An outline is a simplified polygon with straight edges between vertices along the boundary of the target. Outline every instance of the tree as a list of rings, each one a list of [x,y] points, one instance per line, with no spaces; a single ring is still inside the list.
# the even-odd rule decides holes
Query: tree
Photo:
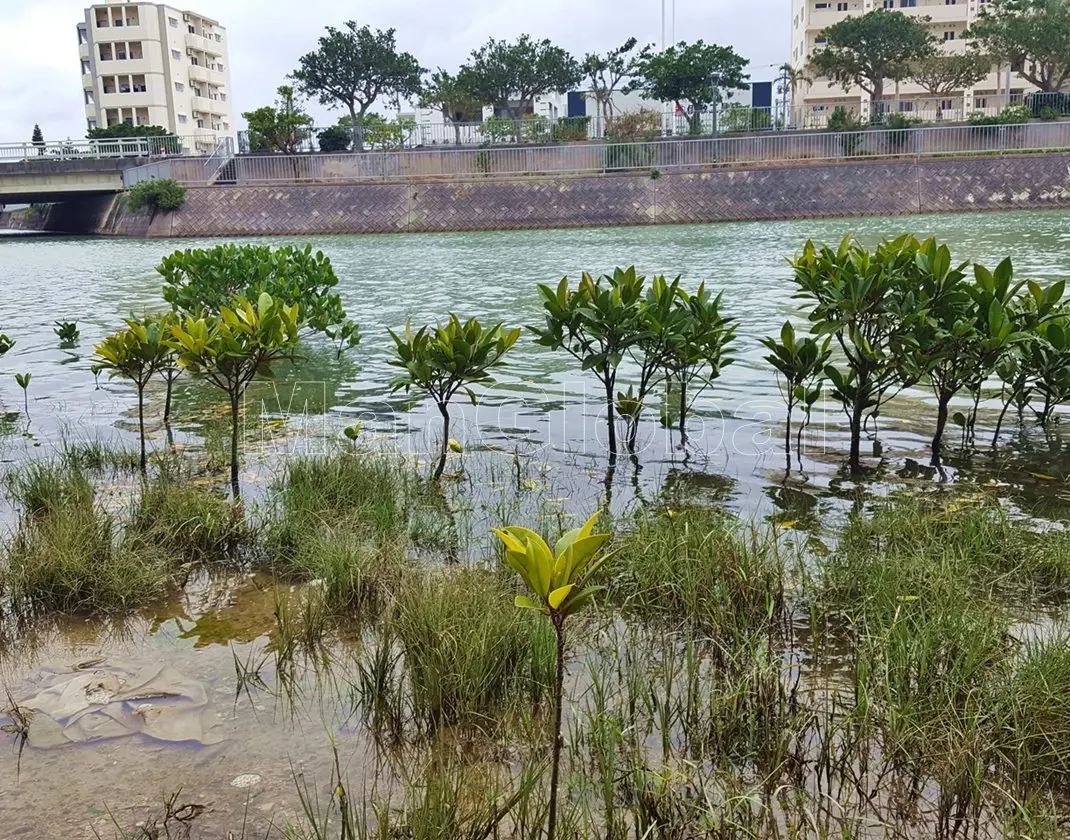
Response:
[[[318,136],[319,150],[324,153],[335,153],[349,151],[353,141],[352,128],[339,124],[327,128],[321,131]]]
[[[402,369],[403,373],[392,382],[392,390],[421,390],[433,399],[443,419],[443,426],[440,456],[433,478],[436,482],[443,473],[450,444],[449,432],[450,426],[449,403],[459,390],[464,389],[474,405],[477,399],[469,386],[491,381],[490,370],[504,364],[504,356],[515,344],[522,331],[518,328],[507,331],[499,324],[487,330],[474,317],[463,324],[452,312],[446,324],[436,327],[423,327],[414,334],[407,324],[403,337],[389,330],[395,344],[396,358],[389,363]]]
[[[911,63],[935,55],[936,42],[926,25],[931,18],[905,15],[901,12],[878,9],[859,16],[850,16],[823,30],[822,35],[827,41],[826,46],[814,53],[810,60],[810,70],[839,84],[847,91],[854,85],[868,93],[873,101],[883,97],[885,80],[901,81],[908,77]]]
[[[556,637],[556,662],[554,739],[551,762],[551,787],[548,811],[547,840],[554,840],[557,818],[557,798],[560,762],[563,740],[561,732],[563,703],[564,661],[566,649],[565,625],[567,619],[587,606],[601,587],[590,583],[609,555],[597,556],[610,535],[592,533],[599,514],[595,514],[582,527],[568,532],[559,539],[552,550],[538,534],[526,528],[512,526],[493,530],[504,545],[506,562],[522,579],[532,596],[516,596],[514,603],[519,608],[532,610],[550,618]]]
[[[140,468],[144,474],[147,466],[144,415],[144,389],[170,352],[166,342],[169,338],[158,319],[147,316],[140,320],[132,318],[126,320],[126,327],[109,336],[95,348],[94,374],[107,370],[110,378],[121,377],[133,382],[137,390],[140,449]]]
[[[616,268],[612,276],[602,276],[597,281],[585,271],[576,290],[570,290],[568,277],[563,277],[556,288],[539,284],[545,314],[545,324],[542,328],[528,327],[537,337],[536,343],[554,349],[563,349],[580,362],[582,371],[594,371],[604,389],[611,465],[618,455],[615,418],[615,391],[619,367],[630,349],[637,346],[643,337],[642,308],[644,279],[633,266],[627,269]]]
[[[797,338],[794,328],[790,321],[786,321],[782,327],[779,341],[772,337],[762,338],[762,344],[772,353],[765,358],[777,371],[779,384],[787,405],[787,416],[785,432],[785,454],[787,471],[791,470],[791,451],[792,417],[794,409],[801,404],[805,408],[806,418],[799,428],[797,450],[801,463],[801,445],[803,432],[808,424],[812,409],[822,394],[824,379],[824,369],[829,360],[831,337],[826,337],[823,342],[811,337]]]
[[[909,69],[909,78],[921,87],[934,98],[943,98],[970,88],[988,76],[992,68],[992,60],[990,56],[974,51],[963,54],[945,54],[933,55],[913,62]]]
[[[608,124],[615,112],[613,96],[619,86],[634,76],[640,59],[649,54],[650,47],[645,47],[638,53],[633,52],[639,40],[632,37],[619,47],[604,54],[588,53],[583,60],[582,69],[591,85],[591,92],[601,113],[604,125]]]
[[[553,93],[563,94],[582,80],[583,72],[579,63],[565,50],[552,44],[549,40],[535,41],[525,34],[513,43],[491,39],[483,46],[472,53],[470,63],[463,68],[461,74],[475,99],[493,105],[516,120],[532,110],[537,96]]]
[[[779,67],[780,80],[784,87],[783,92],[785,96],[790,95],[792,106],[792,112],[794,114],[798,90],[803,84],[811,84],[813,80],[808,76],[804,67],[796,67],[789,63],[784,63]],[[794,125],[794,117],[789,121]],[[789,115],[785,113],[786,121]],[[787,111],[785,101],[785,112]]]
[[[182,150],[180,139],[167,129],[157,125],[147,126],[120,122],[114,125],[90,129],[87,133],[87,139],[96,140],[119,140],[143,138],[153,138],[150,147],[150,153],[171,154],[180,154]]]
[[[282,303],[299,307],[300,323],[339,342],[339,352],[360,342],[360,336],[355,324],[347,318],[340,297],[334,290],[339,282],[329,258],[308,246],[303,249],[292,246],[273,248],[268,246],[227,244],[208,249],[190,249],[175,252],[164,259],[156,269],[164,279],[163,297],[175,311],[187,315],[196,315],[202,312],[217,313],[237,295],[253,301],[264,291]]]
[[[342,106],[348,109],[352,124],[356,125],[378,99],[383,98],[396,107],[402,98],[417,97],[421,90],[421,76],[425,72],[413,54],[397,51],[395,29],[373,30],[367,26],[359,27],[355,21],[346,21],[342,30],[328,26],[326,36],[320,36],[318,49],[301,57],[292,77],[306,96],[317,97],[320,104],[330,107]],[[358,133],[355,139],[356,148],[363,149]]]
[[[278,97],[275,107],[267,106],[241,114],[248,124],[250,147],[252,151],[276,151],[284,154],[293,155],[297,154],[310,135],[313,119],[305,112],[292,87],[284,85],[276,89]]]
[[[460,128],[461,122],[479,122],[482,118],[482,102],[472,93],[470,74],[463,72],[454,75],[440,68],[431,74],[430,81],[424,85],[419,102],[421,107],[439,111],[446,122],[454,126],[456,144],[461,145]]]
[[[34,146],[38,147],[38,155],[44,155],[45,140],[39,124],[35,124],[33,129],[31,141]]]
[[[222,307],[217,314],[185,317],[180,323],[172,325],[168,345],[177,352],[179,364],[185,369],[202,377],[227,393],[230,404],[232,428],[230,478],[235,499],[240,495],[238,442],[240,402],[249,383],[258,375],[272,377],[271,365],[279,361],[294,358],[298,339],[298,306],[285,304],[262,292],[255,306],[243,297],[236,297],[231,306]]]
[[[966,34],[1001,61],[1012,65],[1023,78],[1035,85],[1043,92],[1060,91],[1070,79],[1070,0],[993,0],[983,7],[979,18]]]
[[[726,92],[748,89],[746,67],[749,62],[740,56],[730,47],[708,44],[700,40],[690,44],[682,42],[661,52],[639,56],[634,70],[639,79],[626,86],[625,91],[639,90],[646,98],[662,102],[672,102],[682,110],[685,102],[689,104],[688,116],[691,133],[697,134],[702,132],[702,114],[722,101]]]

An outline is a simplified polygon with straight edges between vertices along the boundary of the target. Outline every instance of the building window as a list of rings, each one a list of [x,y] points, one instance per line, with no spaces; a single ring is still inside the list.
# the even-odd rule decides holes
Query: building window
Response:
[[[177,114],[179,124],[184,124],[188,123],[188,116],[184,114]]]
[[[216,66],[216,68],[219,72],[223,72],[225,68],[223,64],[219,62]]]
[[[944,41],[950,41],[955,40],[956,36],[955,31],[945,31],[943,34]]]
[[[113,60],[113,54],[112,45],[108,44],[99,44],[99,55],[101,61],[109,61]]]
[[[221,125],[223,125],[223,130],[225,131],[229,131],[230,127],[229,123],[225,122]]]
[[[197,119],[196,121],[198,129],[199,128],[205,128],[205,124],[203,119]]]
[[[952,99],[942,99],[940,103],[940,109],[944,111],[953,109],[954,104]]]
[[[902,113],[906,113],[913,112],[914,108],[914,102],[909,100],[901,100],[898,104],[898,110]]]
[[[147,87],[145,75],[134,75],[131,80],[132,93],[142,93],[147,92]]]
[[[196,34],[196,30],[194,26],[190,23],[187,27],[189,35],[190,34]]]
[[[179,23],[178,18],[169,17],[168,22],[169,26],[173,28],[177,28]]]
[[[184,84],[180,82],[175,82],[175,88],[176,92],[184,92],[185,88]]]
[[[848,10],[848,2],[837,2],[837,11],[843,12]]]
[[[89,59],[83,59],[81,63],[82,65],[82,74],[85,75],[91,73],[91,67]]]
[[[180,51],[176,50],[172,50],[171,53],[172,59],[176,61],[181,61],[181,55]]]
[[[85,97],[85,104],[90,105],[95,104],[94,94],[92,90],[87,89],[84,91]]]
[[[88,44],[88,39],[86,30],[82,28],[78,28],[78,39],[79,45]]]
[[[96,119],[87,119],[87,127],[89,131],[95,130],[98,126]]]
[[[987,108],[987,101],[986,97],[975,97],[975,107],[982,109]]]

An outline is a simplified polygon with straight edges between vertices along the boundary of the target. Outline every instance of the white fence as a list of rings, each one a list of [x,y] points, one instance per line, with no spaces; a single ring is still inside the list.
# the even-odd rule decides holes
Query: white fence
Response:
[[[1061,149],[1070,150],[1070,122],[985,126],[955,126],[845,132],[783,132],[752,136],[612,144],[598,143],[478,149],[455,149],[329,154],[238,156],[227,162],[227,166],[210,178],[190,161],[171,160],[160,163],[168,174],[155,177],[173,177],[186,185],[318,183],[416,179],[476,179],[485,177],[549,174],[609,173],[632,170],[699,170],[718,166],[775,164],[788,162],[1001,153]]]
[[[16,162],[46,160],[55,161],[85,159],[183,157],[216,157],[223,145],[233,154],[233,138],[224,138],[221,142],[216,135],[198,135],[182,136],[168,135],[163,136],[111,139],[68,140],[59,142],[48,142],[0,143],[0,162]]]

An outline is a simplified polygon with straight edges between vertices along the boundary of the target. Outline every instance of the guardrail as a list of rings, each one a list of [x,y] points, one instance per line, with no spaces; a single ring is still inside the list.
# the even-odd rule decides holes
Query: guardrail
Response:
[[[1013,125],[864,130],[853,132],[777,133],[755,136],[608,144],[594,143],[550,146],[294,155],[237,156],[228,162],[226,182],[240,185],[348,182],[417,179],[479,179],[484,177],[625,172],[632,170],[700,170],[723,166],[976,154],[989,154],[1061,149],[1070,150],[1070,121]],[[205,174],[177,160],[168,162],[170,177],[190,186],[211,184]]]
[[[233,138],[224,138],[222,142],[215,135],[161,136],[106,139],[70,140],[56,142],[0,143],[0,162],[15,162],[41,160],[59,161],[81,159],[184,157],[205,157],[217,155],[221,147],[227,144],[227,148],[233,151]]]

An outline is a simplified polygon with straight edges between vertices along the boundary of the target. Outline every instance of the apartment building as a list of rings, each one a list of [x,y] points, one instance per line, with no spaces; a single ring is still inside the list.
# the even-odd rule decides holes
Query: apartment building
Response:
[[[186,147],[199,151],[213,150],[223,138],[234,136],[236,128],[232,103],[226,30],[219,22],[200,14],[160,4],[106,2],[85,9],[85,19],[77,27],[87,125],[89,129],[125,123],[132,125],[159,125],[183,138]]]
[[[841,106],[867,117],[875,108],[885,112],[896,111],[930,120],[941,119],[960,119],[975,111],[997,113],[1010,102],[1018,101],[1036,88],[1005,66],[993,68],[989,76],[971,88],[935,98],[915,83],[887,84],[881,103],[871,103],[868,94],[856,87],[848,91],[827,79],[815,78],[809,83],[804,82],[795,93],[794,116],[796,124],[821,126],[835,107]],[[824,46],[823,30],[846,17],[884,8],[932,19],[928,26],[947,52],[963,52],[967,48],[963,34],[983,10],[987,0],[792,0],[791,65],[797,68],[805,68],[814,52]]]

